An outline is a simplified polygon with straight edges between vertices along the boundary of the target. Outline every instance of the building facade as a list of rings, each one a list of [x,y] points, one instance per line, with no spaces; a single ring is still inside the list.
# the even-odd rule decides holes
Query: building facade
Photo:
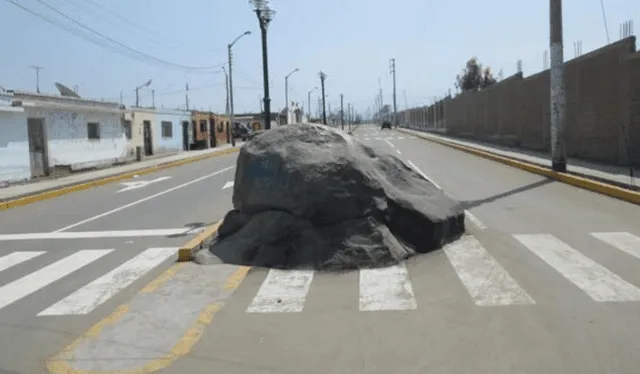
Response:
[[[127,160],[127,141],[122,124],[123,109],[118,103],[97,101],[79,98],[14,91],[12,101],[14,106],[23,108],[27,118],[27,133],[30,152],[30,169],[32,178],[48,175],[58,169],[73,171],[109,165]]]
[[[152,132],[154,146],[157,152],[176,152],[184,150],[189,150],[192,139],[191,113],[186,111],[163,109],[156,109]]]
[[[27,125],[27,118],[23,107],[15,107],[12,105],[13,97],[11,94],[0,93],[0,182],[11,182],[27,180],[31,177],[30,158]]]

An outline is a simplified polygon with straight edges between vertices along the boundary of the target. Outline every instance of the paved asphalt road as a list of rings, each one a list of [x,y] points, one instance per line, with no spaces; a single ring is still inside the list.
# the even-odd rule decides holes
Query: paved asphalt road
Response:
[[[399,266],[384,269],[333,274],[296,271],[286,272],[252,269],[189,354],[161,371],[165,373],[224,373],[228,374],[323,373],[469,373],[496,374],[529,373],[640,373],[640,210],[637,206],[585,191],[397,132],[362,125],[355,136],[381,151],[392,152],[468,206],[468,236],[440,251],[412,259]],[[35,374],[39,359],[61,348],[118,305],[127,301],[143,281],[138,281],[91,310],[84,308],[96,286],[76,296],[72,293],[125,262],[131,253],[140,254],[147,248],[180,245],[183,241],[160,236],[149,238],[73,239],[0,241],[3,255],[16,251],[49,251],[3,271],[9,261],[0,259],[0,368],[10,372]],[[162,229],[216,221],[230,208],[231,189],[219,191],[234,175],[230,170],[73,227],[77,223],[234,165],[234,154],[143,177],[147,180],[163,176],[173,177],[135,191],[116,193],[121,186],[111,185],[0,213],[0,233],[70,231]],[[17,284],[13,281],[80,249],[112,249],[113,253],[85,252],[70,264],[90,263],[79,270],[14,302],[9,302],[23,289],[12,284],[34,288],[46,278],[70,268],[69,262]],[[143,277],[148,280],[168,265],[167,259]],[[51,315],[63,311],[77,314]]]
[[[135,292],[175,262],[177,249],[197,233],[197,228],[220,220],[231,207],[232,188],[223,189],[224,185],[234,179],[236,153],[194,163],[125,181],[130,184],[115,183],[0,212],[0,347],[0,373],[21,373],[30,374],[42,372],[42,361],[70,343],[94,324],[114,311],[116,307],[129,301]],[[118,192],[135,182],[158,180],[143,187]],[[54,237],[72,234],[71,238]],[[76,234],[84,232],[85,238]]]
[[[402,266],[373,271],[350,272],[338,275],[307,272],[283,272],[253,269],[215,318],[193,350],[161,373],[224,373],[229,374],[322,373],[427,373],[434,374],[471,373],[494,374],[534,373],[619,373],[636,374],[640,372],[640,211],[636,206],[556,182],[397,132],[362,126],[355,135],[377,149],[394,154],[421,171],[455,198],[467,202],[469,235],[442,250],[412,259]]]

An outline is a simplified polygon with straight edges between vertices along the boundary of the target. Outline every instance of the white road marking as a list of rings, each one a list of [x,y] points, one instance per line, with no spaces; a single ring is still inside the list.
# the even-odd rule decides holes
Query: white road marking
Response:
[[[146,197],[103,213],[86,219],[59,229],[53,232],[60,232],[65,231],[72,228],[98,219],[111,214],[121,211],[125,209],[139,204],[174,191],[204,180],[212,177],[232,169],[236,166],[231,166],[206,175],[205,175],[190,181],[168,189],[150,196]]]
[[[465,214],[470,221],[480,230],[482,231],[487,229],[487,226],[482,223],[478,218],[469,211],[465,210]],[[434,180],[430,178],[422,171],[410,160],[406,162],[417,172],[424,178],[427,180],[437,188],[443,190]]]
[[[372,139],[376,140],[381,140],[381,138],[379,137],[376,137]]]
[[[359,279],[359,311],[384,311],[413,310],[417,309],[417,304],[409,277],[408,271],[405,264],[401,263],[390,267],[375,269],[361,269]]]
[[[591,233],[591,235],[604,242],[640,260],[640,239],[632,234],[627,232],[611,232],[609,233]]]
[[[38,314],[38,316],[69,315],[75,315],[86,314],[92,311],[100,305],[131,284],[149,271],[177,253],[178,248],[150,248],[104,275],[96,279]]]
[[[468,210],[466,210],[464,211],[466,216],[479,230],[486,230],[487,228],[487,226]]]
[[[123,182],[120,184],[126,187],[122,189],[117,191],[116,193],[119,193],[133,190],[146,187],[147,186],[154,183],[169,179],[172,177],[168,176],[163,176],[165,177],[160,177],[153,180],[145,181],[144,180],[140,181],[141,180],[130,182]]]
[[[247,313],[277,313],[300,312],[303,310],[304,303],[312,281],[314,272],[311,270],[287,270],[271,269],[262,284],[257,294],[250,305],[247,309]]]
[[[228,181],[230,182],[226,182],[222,188],[223,190],[226,189],[230,188],[234,186],[234,181]]]
[[[25,251],[23,252],[14,252],[10,254],[0,257],[0,272],[22,263],[39,256],[45,253],[44,251]]]
[[[125,230],[99,231],[64,232],[38,233],[0,234],[0,241],[31,240],[56,239],[74,239],[97,238],[142,237],[161,236],[184,235],[190,235],[203,231],[204,228],[200,227],[196,228],[184,228],[162,229]]]
[[[401,151],[400,151],[396,149],[396,151],[398,154],[402,154]]]
[[[465,236],[456,242],[446,245],[443,249],[459,278],[476,304],[480,306],[527,305],[536,303],[533,299],[486,250],[478,240],[472,236]]]
[[[434,181],[430,178],[419,168],[410,160],[408,160],[407,163],[417,172],[424,178],[436,187],[437,189],[442,190],[442,188]]]
[[[395,144],[394,146],[388,139],[384,139],[384,140],[390,147],[395,148]]]
[[[1,309],[15,302],[62,278],[104,256],[113,251],[113,249],[108,249],[104,250],[81,250],[71,255],[17,280],[0,287],[0,309]]]
[[[405,138],[403,137],[397,137],[398,140],[402,140]]]
[[[529,250],[556,270],[575,285],[596,301],[601,302],[628,301],[640,301],[640,289],[624,280],[606,268],[584,255],[550,234],[541,234],[539,235],[515,235],[514,237]]]

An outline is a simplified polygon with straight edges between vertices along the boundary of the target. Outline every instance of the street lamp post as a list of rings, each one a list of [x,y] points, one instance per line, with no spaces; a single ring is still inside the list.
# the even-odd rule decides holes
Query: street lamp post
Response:
[[[152,79],[149,79],[148,81],[141,85],[137,87],[136,86],[135,92],[136,90],[136,107],[139,107],[139,89],[150,86],[152,82]]]
[[[311,114],[310,97],[313,92],[319,88],[317,86],[308,92],[308,103],[307,116],[310,120]]]
[[[262,45],[263,72],[264,90],[264,114],[263,112],[264,129],[270,129],[271,118],[269,90],[268,58],[267,43],[267,29],[269,24],[272,20],[275,13],[268,5],[268,0],[249,0],[254,6],[254,10],[258,18],[261,31]]]
[[[323,125],[327,125],[326,111],[326,107],[325,100],[326,99],[325,94],[325,83],[326,75],[323,71],[319,72],[319,76],[321,81],[322,95],[322,107]]]
[[[235,146],[235,138],[233,129],[235,128],[234,118],[233,95],[232,69],[232,47],[238,40],[244,36],[251,34],[251,31],[247,31],[237,37],[236,37],[232,43],[228,44],[228,53],[229,75],[229,98],[230,124],[231,128],[230,132],[231,142],[232,146]]]
[[[296,72],[300,71],[298,70],[300,69],[296,68],[295,69],[285,76],[285,108],[287,115],[287,123],[289,123],[289,113],[288,102],[289,104],[288,95],[288,80],[290,76]]]

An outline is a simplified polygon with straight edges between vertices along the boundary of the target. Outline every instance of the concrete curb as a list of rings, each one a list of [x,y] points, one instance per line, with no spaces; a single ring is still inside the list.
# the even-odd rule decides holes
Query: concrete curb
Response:
[[[215,235],[222,222],[221,220],[215,224],[208,227],[202,232],[197,235],[184,245],[179,248],[178,255],[178,262],[188,262],[192,260],[192,256],[197,250],[202,249],[203,244],[211,237]]]
[[[407,131],[403,129],[397,129],[401,132],[415,136],[425,140],[440,144],[472,154],[481,157],[495,161],[523,170],[548,177],[570,185],[595,192],[635,204],[640,204],[640,192],[634,191],[611,184],[601,182],[596,180],[567,173],[561,173],[553,171],[549,168],[517,160],[486,151],[480,150],[475,148],[452,143],[447,141]]]
[[[73,368],[68,360],[72,354],[82,343],[88,340],[97,339],[106,327],[118,323],[130,310],[129,304],[124,304],[115,309],[111,314],[92,326],[83,334],[59,352],[46,360],[45,365],[49,372],[53,374],[143,374],[152,373],[167,367],[176,360],[188,353],[203,335],[205,327],[211,323],[215,313],[221,309],[225,303],[218,300],[213,304],[206,307],[199,315],[192,328],[188,330],[167,356],[154,359],[142,366],[131,370],[109,371],[108,372],[79,370]],[[178,262],[139,290],[137,294],[142,294],[155,292],[163,285],[168,282],[186,265],[182,262]],[[181,247],[180,252],[185,254],[197,248],[201,246],[212,236],[216,233],[222,221],[219,221],[206,229]],[[240,266],[225,282],[223,288],[228,291],[233,291],[237,289],[249,271],[250,267]]]
[[[142,175],[157,172],[162,170],[179,166],[211,158],[238,152],[240,148],[232,148],[217,152],[213,152],[208,154],[184,159],[157,165],[111,176],[90,181],[63,187],[18,198],[11,200],[0,202],[0,211],[30,204],[36,202],[51,199],[63,195],[78,191],[84,190],[123,180],[131,178],[137,175]]]

